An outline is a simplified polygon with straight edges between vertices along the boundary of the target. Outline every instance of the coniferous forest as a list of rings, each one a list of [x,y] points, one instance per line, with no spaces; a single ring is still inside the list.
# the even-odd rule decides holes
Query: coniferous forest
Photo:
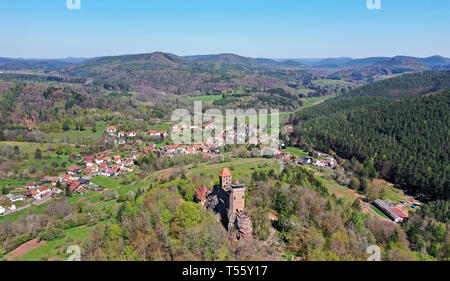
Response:
[[[450,164],[449,160],[450,96],[450,72],[428,72],[403,76],[368,85],[297,114],[294,121],[297,125],[294,134],[300,146],[314,147],[325,152],[335,151],[340,157],[347,159],[355,159],[364,165],[360,176],[375,178],[380,177],[390,180],[415,195],[424,197],[429,200],[443,199],[448,200],[450,194],[449,185]]]

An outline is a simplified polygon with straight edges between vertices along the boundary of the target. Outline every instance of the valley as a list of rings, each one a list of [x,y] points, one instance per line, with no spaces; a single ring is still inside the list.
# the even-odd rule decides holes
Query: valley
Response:
[[[255,59],[229,54],[183,57],[166,53],[157,53],[87,59],[51,61],[0,59],[0,187],[2,194],[0,201],[0,256],[5,260],[67,260],[67,247],[77,244],[82,250],[82,260],[179,261],[185,260],[214,261],[274,260],[279,261],[367,261],[366,247],[376,244],[383,249],[383,260],[448,260],[449,135],[450,117],[448,59],[441,57],[421,59],[409,57],[353,59],[326,59],[315,61]],[[202,124],[202,128],[175,122],[170,118],[173,111],[182,107],[192,114],[194,101],[201,101],[204,109],[279,109],[281,134],[270,138],[279,140],[273,147],[260,144],[224,144],[230,132],[211,123]],[[213,144],[203,143],[176,144],[171,135],[180,128],[194,132],[208,128],[219,130],[223,138]],[[231,200],[234,191],[243,198]],[[385,202],[388,206],[384,210],[376,202]],[[245,137],[233,131],[232,138]]]

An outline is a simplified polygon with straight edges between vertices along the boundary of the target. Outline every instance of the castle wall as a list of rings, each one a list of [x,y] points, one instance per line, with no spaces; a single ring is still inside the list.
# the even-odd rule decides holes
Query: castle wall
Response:
[[[243,188],[234,188],[233,187],[232,192],[230,195],[230,199],[229,212],[231,213],[235,213],[238,211],[244,211],[245,207],[245,187],[241,187]]]

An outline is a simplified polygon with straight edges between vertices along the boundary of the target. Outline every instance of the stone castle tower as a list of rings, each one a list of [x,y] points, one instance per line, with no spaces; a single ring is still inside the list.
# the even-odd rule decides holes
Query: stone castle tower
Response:
[[[225,193],[227,198],[224,200],[227,204],[226,205],[228,213],[228,218],[233,214],[237,213],[239,211],[244,211],[245,207],[245,185],[241,185],[237,180],[234,185],[232,182],[232,175],[228,168],[224,168],[220,174],[220,185],[222,189]]]
[[[209,191],[202,186],[198,189],[195,196],[198,203],[204,204],[207,209],[214,212],[219,216],[222,223],[226,227],[230,234],[235,233],[231,235],[237,239],[247,239],[252,237],[252,226],[250,216],[244,211],[245,207],[245,193],[246,187],[237,181],[232,185],[232,174],[228,168],[224,168],[219,175],[220,180],[220,184],[215,186],[212,192]]]

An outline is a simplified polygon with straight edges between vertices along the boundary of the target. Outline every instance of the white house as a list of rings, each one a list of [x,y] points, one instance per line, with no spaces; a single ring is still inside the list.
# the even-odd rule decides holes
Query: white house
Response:
[[[16,210],[16,206],[13,204],[9,207],[10,211],[14,212]]]
[[[62,192],[62,190],[58,188],[53,188],[52,191],[54,194],[61,194]]]
[[[35,190],[30,190],[31,194],[31,195],[34,199],[39,200],[41,199],[41,196],[40,192],[39,192]]]
[[[21,195],[17,195],[9,194],[5,196],[12,202],[20,201],[24,201],[25,197],[26,196]]]
[[[154,130],[149,130],[149,135],[152,136],[156,136],[154,137],[159,136],[162,134],[158,131]]]
[[[108,134],[112,135],[116,133],[117,129],[115,126],[109,126],[107,129]]]

